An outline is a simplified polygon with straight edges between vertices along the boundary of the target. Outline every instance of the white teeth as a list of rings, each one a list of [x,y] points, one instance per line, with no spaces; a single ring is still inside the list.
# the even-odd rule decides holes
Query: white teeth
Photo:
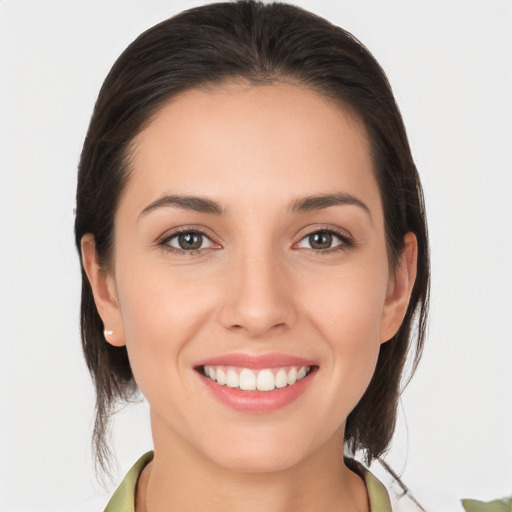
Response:
[[[275,385],[277,388],[281,388],[286,386],[287,384],[288,386],[288,376],[285,370],[284,369],[280,369],[277,373],[275,377]]]
[[[243,369],[240,373],[239,381],[239,385],[240,389],[245,390],[256,390],[256,377],[253,371],[249,369]]]
[[[252,391],[256,390],[261,391],[271,391],[277,388],[282,388],[288,385],[292,385],[301,380],[310,372],[311,367],[286,367],[278,369],[263,369],[258,371],[247,368],[221,367],[207,366],[203,366],[203,372],[205,376],[221,385],[225,385],[232,388],[240,388],[241,390]]]
[[[235,370],[231,369],[227,371],[226,380],[226,384],[228,387],[237,388],[239,387],[239,379],[238,374]]]
[[[219,368],[216,373],[217,380],[218,384],[223,385],[227,384],[226,383],[226,376],[225,372],[221,369]]]
[[[297,369],[292,367],[288,373],[287,378],[288,385],[294,385],[297,380]]]
[[[266,369],[259,372],[257,379],[257,389],[260,391],[270,391],[275,389],[275,379],[273,374],[271,370]]]

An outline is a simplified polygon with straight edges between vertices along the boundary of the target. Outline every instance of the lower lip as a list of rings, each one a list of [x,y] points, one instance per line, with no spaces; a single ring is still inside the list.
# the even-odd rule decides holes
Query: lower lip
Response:
[[[267,413],[275,411],[285,407],[300,397],[306,390],[312,381],[316,372],[316,368],[313,368],[307,376],[294,384],[268,391],[245,391],[238,388],[232,388],[225,385],[219,385],[214,381],[200,374],[201,379],[216,399],[233,409],[240,412],[257,413]]]

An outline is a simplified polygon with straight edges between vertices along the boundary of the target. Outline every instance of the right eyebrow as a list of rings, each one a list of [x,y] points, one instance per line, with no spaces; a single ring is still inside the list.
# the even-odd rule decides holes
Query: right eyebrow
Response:
[[[205,213],[220,215],[224,215],[224,209],[217,203],[213,200],[197,196],[171,195],[166,195],[151,203],[142,210],[138,218],[139,219],[148,213],[159,208],[168,207],[180,208]]]

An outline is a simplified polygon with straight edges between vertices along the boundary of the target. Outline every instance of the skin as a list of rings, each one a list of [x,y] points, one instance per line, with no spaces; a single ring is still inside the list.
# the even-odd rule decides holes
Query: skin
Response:
[[[99,267],[92,235],[83,236],[82,249],[84,263],[105,328],[115,331],[107,340],[115,346],[126,345],[136,381],[150,405],[155,457],[138,482],[136,512],[162,510],[259,511],[368,510],[368,497],[362,480],[344,465],[342,455],[345,420],[365,391],[374,372],[380,345],[390,339],[399,327],[407,307],[416,272],[416,239],[408,232],[398,270],[391,272],[386,254],[383,209],[363,126],[356,118],[307,88],[284,84],[254,86],[232,84],[210,90],[190,90],[167,103],[137,137],[131,161],[131,175],[115,216],[115,243],[112,267],[105,273]],[[209,394],[194,367],[199,360],[234,352],[259,355],[275,351],[316,361],[318,369],[303,395],[283,408],[263,415],[232,410]],[[164,195],[200,196],[216,202],[225,211],[222,215],[166,205],[141,212]],[[299,198],[336,193],[350,194],[363,204],[341,204],[305,211],[290,211],[290,205]],[[192,253],[180,250],[172,231],[180,227],[208,235],[200,249]],[[309,234],[327,229],[338,231],[329,248],[313,250]]]

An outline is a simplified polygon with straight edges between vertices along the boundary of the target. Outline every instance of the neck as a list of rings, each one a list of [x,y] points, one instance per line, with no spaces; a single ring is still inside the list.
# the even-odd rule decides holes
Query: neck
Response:
[[[278,471],[256,472],[239,472],[224,468],[199,453],[187,444],[165,436],[154,435],[155,455],[153,462],[144,469],[137,487],[136,512],[152,512],[164,510],[180,512],[190,512],[200,510],[231,512],[242,510],[249,512],[264,510],[268,512],[282,512],[292,510],[296,512],[308,512],[312,510],[330,512],[345,510],[369,512],[368,496],[362,479],[344,465],[341,449],[343,445],[343,432],[337,432],[324,446],[298,463]]]

